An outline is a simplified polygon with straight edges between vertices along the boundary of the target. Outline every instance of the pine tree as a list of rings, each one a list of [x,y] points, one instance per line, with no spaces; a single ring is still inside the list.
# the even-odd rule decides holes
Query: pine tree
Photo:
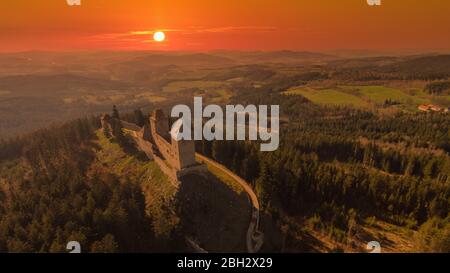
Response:
[[[116,105],[113,105],[113,112],[112,117],[116,119],[120,119],[119,111],[117,109]]]
[[[108,234],[105,236],[100,240],[93,243],[91,247],[91,252],[98,253],[114,253],[119,251],[119,247],[117,242],[116,242],[114,237],[112,234]]]
[[[112,131],[112,133],[114,137],[119,144],[120,146],[124,147],[127,145],[127,141],[126,138],[123,133],[122,129],[123,127],[121,122],[117,119],[113,119],[111,123]]]
[[[267,163],[263,162],[258,179],[256,181],[256,192],[261,202],[262,207],[266,209],[270,206],[270,201],[272,193],[272,180],[269,168],[268,169]]]
[[[134,111],[134,118],[135,124],[136,124],[141,127],[143,127],[145,125],[146,121],[142,112],[140,109],[138,109]]]

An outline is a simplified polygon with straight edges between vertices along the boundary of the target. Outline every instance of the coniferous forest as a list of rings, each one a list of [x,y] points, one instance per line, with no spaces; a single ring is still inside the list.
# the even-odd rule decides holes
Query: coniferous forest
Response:
[[[320,232],[327,234],[337,241],[344,242],[356,234],[358,223],[381,220],[418,231],[415,236],[416,251],[450,251],[450,206],[450,116],[438,113],[401,113],[391,116],[383,116],[346,107],[322,107],[312,104],[300,96],[284,96],[269,86],[257,92],[250,87],[241,88],[241,95],[235,98],[235,103],[252,104],[279,104],[283,115],[288,121],[281,125],[280,147],[276,152],[266,153],[259,151],[259,143],[246,141],[204,141],[197,143],[197,149],[202,153],[222,163],[251,183],[256,190],[264,209],[281,225],[287,227],[288,232],[295,233],[303,226],[308,225]],[[300,217],[300,224],[291,221]]]
[[[144,213],[145,200],[139,185],[133,181],[120,182],[118,177],[111,173],[97,173],[90,168],[90,163],[95,159],[93,155],[95,132],[100,126],[98,118],[87,118],[70,122],[61,127],[57,127],[41,130],[27,136],[1,143],[0,155],[2,178],[0,185],[0,252],[67,252],[66,245],[69,241],[77,241],[84,247],[83,252],[147,252],[156,251],[155,240],[151,227],[151,220]]]
[[[324,233],[337,242],[344,242],[358,233],[358,225],[379,219],[415,231],[414,239],[417,251],[445,252],[449,251],[450,150],[449,141],[450,124],[448,115],[437,113],[397,114],[391,117],[345,107],[324,107],[313,104],[301,96],[286,96],[268,89],[257,94],[244,91],[232,99],[250,104],[279,104],[285,121],[281,123],[280,148],[272,153],[259,152],[259,142],[237,141],[201,141],[196,143],[196,150],[225,165],[252,184],[258,195],[263,209],[287,236],[294,236],[302,226],[310,226],[313,230]],[[79,241],[93,252],[137,252],[162,250],[151,226],[152,219],[145,212],[145,198],[137,182],[128,179],[122,183],[114,173],[94,172],[90,166],[94,158],[96,131],[100,128],[99,117],[91,117],[40,130],[31,134],[1,142],[0,157],[2,172],[0,187],[0,252],[63,252],[69,240]],[[142,123],[144,118],[140,110],[121,117],[131,122]],[[117,142],[122,145],[120,137]]]

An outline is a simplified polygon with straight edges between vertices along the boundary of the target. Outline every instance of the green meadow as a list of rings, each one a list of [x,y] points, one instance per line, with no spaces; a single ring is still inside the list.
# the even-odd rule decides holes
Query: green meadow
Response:
[[[407,103],[412,97],[397,89],[380,86],[362,86],[357,89],[358,94],[368,99],[372,102],[378,104],[383,104],[386,100],[390,99],[390,100]]]
[[[314,103],[324,105],[349,105],[361,108],[370,107],[370,104],[357,96],[336,90],[330,89],[317,89],[307,88],[294,88],[283,93],[289,95],[301,95],[305,97]]]
[[[226,89],[217,89],[212,92],[212,97],[210,100],[211,103],[227,103],[233,95],[234,94],[230,91]]]
[[[163,88],[163,92],[171,93],[180,91],[184,89],[197,88],[202,89],[215,88],[225,85],[221,82],[217,81],[176,81],[168,84]]]
[[[171,82],[164,87],[163,88],[163,94],[176,94],[184,95],[182,90],[197,89],[193,94],[194,95],[200,95],[206,100],[210,103],[227,103],[233,94],[229,89],[227,82],[215,81],[207,81],[195,80],[193,81],[179,81]],[[192,92],[187,94],[192,96]]]
[[[412,89],[404,90],[382,86],[339,86],[333,89],[315,89],[308,87],[304,87],[294,88],[284,92],[287,95],[302,95],[314,103],[324,105],[349,105],[360,108],[369,108],[382,106],[388,100],[396,103],[395,107],[401,109],[409,111],[417,111],[417,107],[421,104],[426,104],[433,103],[448,107],[450,104],[450,96],[432,96],[420,89]]]

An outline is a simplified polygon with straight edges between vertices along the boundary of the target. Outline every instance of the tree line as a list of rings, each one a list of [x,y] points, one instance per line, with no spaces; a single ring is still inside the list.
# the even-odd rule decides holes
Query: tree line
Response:
[[[98,148],[95,143],[96,133],[100,126],[98,117],[75,120],[62,126],[40,130],[14,140],[5,141],[1,143],[0,166],[1,173],[0,184],[0,252],[67,252],[66,246],[69,241],[79,241],[83,252],[149,252],[161,250],[161,243],[154,235],[151,218],[145,213],[145,199],[140,186],[134,181],[118,177],[108,171],[96,169],[92,163],[95,159],[95,152]]]

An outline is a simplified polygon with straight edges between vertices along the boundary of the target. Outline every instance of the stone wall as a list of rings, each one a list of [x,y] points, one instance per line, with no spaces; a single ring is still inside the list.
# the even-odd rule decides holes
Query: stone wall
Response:
[[[144,140],[141,138],[137,136],[136,138],[135,136],[135,141],[137,145],[139,150],[143,151],[150,160],[154,159],[154,149],[153,145],[149,142]]]
[[[169,120],[160,109],[159,109],[154,111],[150,118],[150,124],[140,127],[135,124],[124,121],[121,121],[123,128],[129,131],[129,135],[133,138],[139,150],[143,151],[149,159],[154,160],[160,167],[163,172],[173,180],[177,181],[181,177],[188,174],[197,174],[204,175],[208,172],[206,165],[197,163],[195,159],[195,146],[194,141],[186,141],[184,140],[178,141],[170,137]],[[112,118],[108,115],[103,115],[101,119],[102,127],[110,129]]]
[[[182,140],[178,141],[170,137],[168,119],[161,110],[155,110],[152,115],[150,119],[150,123],[152,138],[162,155],[175,169],[180,170],[193,166],[197,165],[197,162],[195,160],[195,146],[194,141]]]
[[[131,131],[135,131],[137,132],[141,130],[141,129],[142,128],[137,125],[133,123],[131,123],[121,120],[121,123],[123,127],[124,128]]]
[[[178,178],[177,171],[169,167],[163,160],[163,159],[156,155],[153,158],[160,168],[162,172],[163,172],[173,181],[178,182]]]

